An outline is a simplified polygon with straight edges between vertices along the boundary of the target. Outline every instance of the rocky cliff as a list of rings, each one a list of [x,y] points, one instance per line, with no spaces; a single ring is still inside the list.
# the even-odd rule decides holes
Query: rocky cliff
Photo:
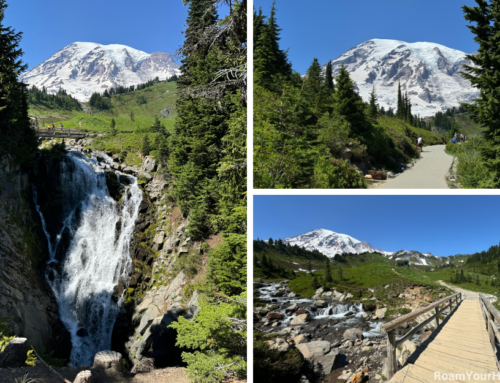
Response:
[[[47,351],[54,351],[55,356],[66,358],[69,354],[71,349],[69,334],[65,329],[58,317],[58,306],[50,288],[45,281],[43,274],[43,268],[48,256],[46,239],[42,229],[40,219],[33,202],[31,185],[29,175],[20,171],[20,167],[7,157],[3,157],[0,161],[0,317],[7,317],[15,335],[26,337],[35,348]]]

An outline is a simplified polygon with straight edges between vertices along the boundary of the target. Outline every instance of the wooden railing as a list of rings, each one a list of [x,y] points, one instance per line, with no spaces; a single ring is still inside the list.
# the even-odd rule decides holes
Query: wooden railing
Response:
[[[497,356],[497,350],[496,343],[500,343],[500,333],[495,322],[500,323],[500,313],[481,292],[479,295],[481,306],[482,313],[485,320],[490,342],[494,352]],[[497,357],[497,365],[500,369],[500,364]]]
[[[57,134],[62,135],[71,136],[72,134],[75,135],[81,135],[85,134],[86,130],[82,129],[63,128],[57,127],[51,128],[53,127],[34,127],[33,129],[38,133],[56,136]]]
[[[436,320],[436,325],[439,326],[439,314],[449,306],[451,312],[453,300],[455,300],[456,308],[461,300],[461,293],[456,293],[431,304],[423,308],[414,311],[406,315],[397,318],[381,326],[381,331],[383,334],[387,334],[387,379],[391,379],[397,371],[397,363],[396,352],[397,346],[402,344],[413,336],[418,331],[433,320]],[[400,326],[407,322],[415,319],[419,316],[433,309],[435,310],[435,314],[417,326],[413,328],[401,338],[396,340],[396,329]],[[449,301],[447,305],[440,309],[439,307]]]

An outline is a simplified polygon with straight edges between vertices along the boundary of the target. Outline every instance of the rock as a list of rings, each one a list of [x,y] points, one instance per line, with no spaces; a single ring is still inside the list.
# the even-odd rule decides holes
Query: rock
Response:
[[[380,308],[382,309],[377,309],[375,312],[375,316],[380,319],[384,318],[387,310],[387,308]]]
[[[302,309],[298,310],[294,313],[297,315],[305,314],[309,313],[308,310]]]
[[[158,251],[162,249],[163,248],[163,244],[165,237],[165,232],[161,231],[160,233],[156,234],[153,240],[153,244],[152,248],[154,251]]]
[[[315,303],[318,308],[325,308],[327,307],[327,303],[326,302],[322,300],[319,300],[315,302]]]
[[[94,360],[93,368],[104,369],[106,373],[117,374],[122,374],[125,372],[122,355],[118,352],[106,350],[107,351],[100,351],[95,355]]]
[[[285,352],[289,350],[291,346],[282,338],[276,338],[276,339],[272,341],[268,341],[269,347],[270,349],[274,349],[279,351],[281,352]]]
[[[362,330],[361,330],[358,328],[351,328],[347,330],[346,330],[343,335],[344,339],[347,339],[352,341],[359,340],[357,339],[362,340],[364,339]]]
[[[340,361],[338,357],[339,353],[338,349],[330,351],[331,349],[330,343],[326,341],[316,341],[312,342],[299,344],[296,346],[302,354],[308,363],[310,368],[312,368],[316,376],[325,375],[329,374],[335,366],[339,365]]]
[[[398,361],[402,366],[405,364],[408,358],[412,353],[416,351],[417,347],[415,343],[411,341],[407,341],[405,342],[404,342],[401,348],[401,350],[400,351],[398,347],[396,350],[396,353]]]
[[[363,371],[353,375],[351,382],[352,383],[360,383],[364,380],[365,376],[365,375]]]
[[[304,334],[299,334],[301,335],[296,336],[293,340],[296,345],[299,344],[305,343],[309,342],[309,340],[308,336]]]
[[[341,347],[344,348],[349,348],[353,346],[353,345],[352,341],[348,340],[344,342]]]
[[[27,338],[13,338],[6,347],[3,352],[0,353],[0,368],[18,368],[23,366],[26,360],[28,351]]]
[[[153,159],[149,157],[146,157],[146,158],[142,164],[141,169],[143,171],[149,173],[156,171],[157,166],[156,165],[156,161]]]
[[[268,320],[280,320],[284,319],[285,315],[277,312],[272,312],[268,314],[266,318]]]
[[[290,293],[286,296],[292,298],[296,297],[296,294],[292,292],[293,293]]]
[[[362,312],[362,317],[363,319],[367,319],[371,316],[367,313],[365,312],[363,314]]]
[[[322,298],[331,298],[333,294],[330,290],[329,292],[326,292],[321,295]]]
[[[92,376],[91,371],[87,370],[79,372],[74,381],[74,383],[91,383],[92,381]]]
[[[350,311],[344,314],[345,317],[352,316],[354,315],[354,312]]]
[[[114,162],[109,166],[115,170],[119,170],[121,169],[121,165],[119,163],[115,162]]]
[[[380,374],[376,374],[374,378],[377,380],[380,380],[382,378]]]
[[[310,322],[311,318],[309,313],[305,314],[301,314],[292,319],[290,323],[291,326],[302,325],[307,323]]]
[[[285,310],[288,314],[288,312],[292,312],[297,311],[299,306],[296,304],[292,304],[292,305],[286,308]]]
[[[419,341],[422,343],[426,341],[432,334],[432,331],[427,331],[419,335]]]
[[[89,335],[87,330],[84,328],[80,328],[77,332],[77,334],[76,335],[80,337],[85,337]]]
[[[373,347],[369,346],[363,346],[362,348],[362,352],[366,352],[367,353],[372,351]]]
[[[318,289],[317,290],[315,294],[317,295],[321,295],[323,292],[324,291],[323,287],[321,287]]]
[[[127,174],[136,175],[137,173],[136,169],[132,168],[134,167],[126,166],[122,171],[122,172]]]

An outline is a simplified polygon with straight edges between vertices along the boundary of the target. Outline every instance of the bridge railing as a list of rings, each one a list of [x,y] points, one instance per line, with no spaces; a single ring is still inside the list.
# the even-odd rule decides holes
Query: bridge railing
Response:
[[[63,128],[57,127],[51,128],[53,127],[34,127],[33,129],[38,133],[42,133],[51,134],[55,136],[57,135],[55,134],[61,134],[70,136],[72,134],[83,134],[87,131],[83,129]]]
[[[381,326],[381,331],[383,334],[387,334],[387,379],[391,379],[397,371],[397,363],[396,352],[397,346],[402,344],[413,336],[417,332],[426,325],[434,320],[436,321],[436,325],[439,326],[439,316],[446,308],[450,307],[450,312],[453,307],[452,304],[454,300],[457,307],[461,298],[461,293],[457,293],[440,300],[420,309],[414,311],[408,314],[397,318]],[[436,313],[423,322],[413,328],[401,338],[396,340],[396,329],[407,322],[415,319],[421,315],[434,309]],[[439,309],[442,304],[446,304],[447,305]]]
[[[491,303],[484,294],[480,293],[479,295],[481,306],[482,313],[485,320],[486,326],[488,333],[490,342],[494,352],[497,356],[497,350],[496,343],[500,343],[500,333],[495,322],[495,321],[500,324],[500,313]],[[497,364],[500,368],[500,364],[497,357]]]

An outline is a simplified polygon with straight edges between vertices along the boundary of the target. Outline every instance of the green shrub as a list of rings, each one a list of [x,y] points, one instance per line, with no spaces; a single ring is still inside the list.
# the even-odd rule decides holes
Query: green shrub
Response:
[[[301,370],[304,363],[302,355],[298,349],[292,348],[286,352],[280,352],[276,350],[270,350],[265,338],[260,333],[256,333],[254,341],[254,380],[257,382],[281,383],[298,382],[301,375]]]
[[[349,188],[366,188],[366,183],[362,174],[361,174],[345,160],[330,159],[326,157],[320,157],[316,163],[314,168],[313,185],[314,188],[326,189]]]

